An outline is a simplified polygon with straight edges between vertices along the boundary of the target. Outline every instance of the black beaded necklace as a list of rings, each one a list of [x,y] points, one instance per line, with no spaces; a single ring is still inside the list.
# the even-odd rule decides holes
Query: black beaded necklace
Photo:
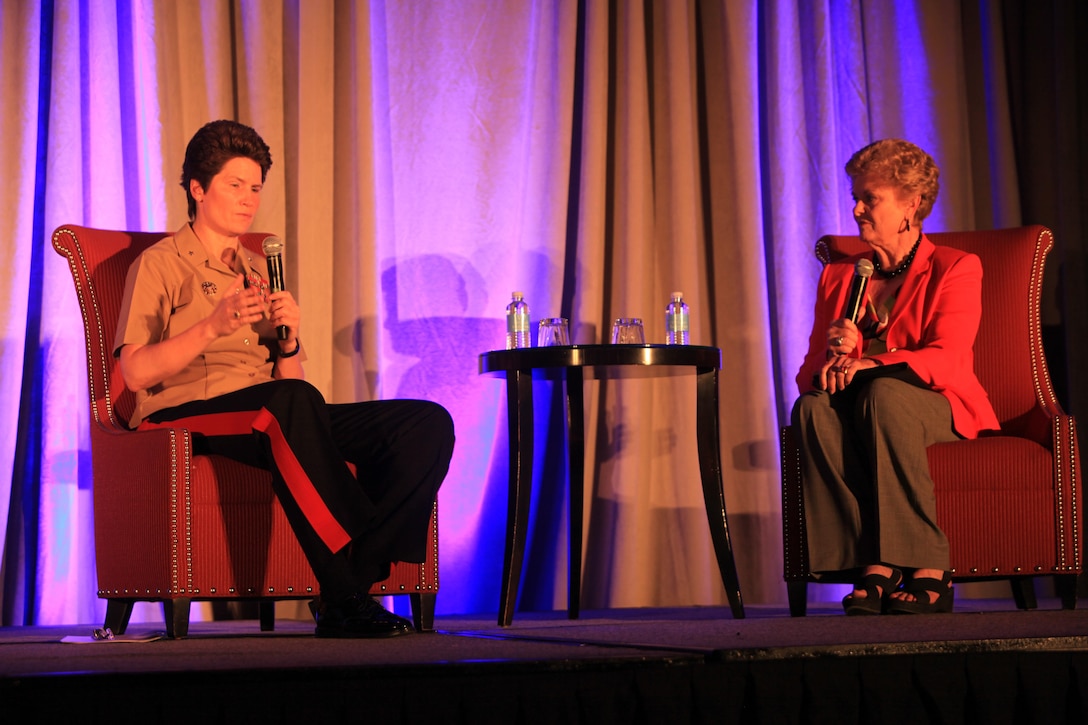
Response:
[[[874,271],[881,279],[889,279],[900,275],[907,271],[912,263],[920,244],[922,238],[920,233],[918,238],[907,255],[901,263],[891,270],[883,270],[878,256],[874,254],[873,261]]]

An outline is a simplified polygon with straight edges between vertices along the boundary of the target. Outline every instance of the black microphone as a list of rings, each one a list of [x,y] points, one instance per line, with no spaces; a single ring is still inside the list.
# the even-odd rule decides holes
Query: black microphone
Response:
[[[868,283],[874,271],[874,266],[870,260],[862,258],[856,263],[854,275],[846,306],[843,312],[843,317],[856,324],[861,314]]]
[[[272,292],[279,292],[285,290],[282,254],[284,245],[281,239],[271,235],[263,240],[262,249],[267,261],[270,287]],[[280,324],[277,328],[277,336],[279,340],[286,340],[288,336],[288,327]]]

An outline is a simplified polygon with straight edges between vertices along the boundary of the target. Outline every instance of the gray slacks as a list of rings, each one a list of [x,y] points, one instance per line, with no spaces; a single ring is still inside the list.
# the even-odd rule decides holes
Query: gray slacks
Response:
[[[950,405],[940,393],[888,376],[855,381],[845,390],[833,395],[817,390],[799,396],[791,416],[801,449],[801,467],[810,564],[812,573],[845,571],[880,563],[903,569],[927,568],[949,570],[948,540],[937,525],[934,486],[929,473],[926,448],[933,443],[959,439],[953,429]]]

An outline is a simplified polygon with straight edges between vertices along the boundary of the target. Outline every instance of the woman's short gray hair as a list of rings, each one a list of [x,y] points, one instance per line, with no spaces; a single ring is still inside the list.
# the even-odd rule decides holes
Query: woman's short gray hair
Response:
[[[922,197],[915,218],[919,223],[929,215],[939,191],[939,169],[931,156],[913,143],[899,139],[882,139],[874,142],[855,152],[845,166],[846,172],[852,182],[861,177],[874,177],[883,183],[897,190],[900,200],[917,196]]]

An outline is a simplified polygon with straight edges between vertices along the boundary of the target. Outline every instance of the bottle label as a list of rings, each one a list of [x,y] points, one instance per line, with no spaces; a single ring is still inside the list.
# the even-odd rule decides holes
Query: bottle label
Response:
[[[667,328],[672,331],[686,331],[689,327],[689,316],[687,312],[673,312],[668,315]]]

